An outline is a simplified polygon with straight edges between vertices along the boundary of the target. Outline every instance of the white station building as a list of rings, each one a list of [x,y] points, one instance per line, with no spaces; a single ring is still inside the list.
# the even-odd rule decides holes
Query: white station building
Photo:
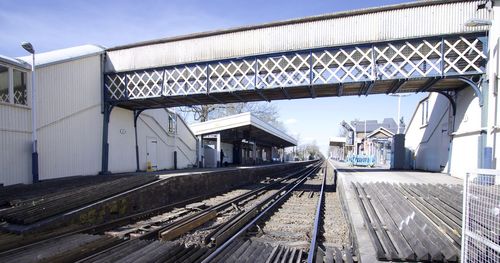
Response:
[[[102,132],[103,127],[102,108],[102,71],[105,49],[92,44],[44,53],[36,54],[36,66],[37,114],[36,127],[38,135],[39,173],[40,180],[82,175],[97,175],[101,170]],[[137,156],[133,111],[117,108],[112,111],[109,126],[109,171],[113,173],[130,172],[138,170],[146,170],[148,161],[155,170],[174,169],[174,152],[177,153],[177,168],[196,167],[197,159],[196,138],[182,119],[166,109],[146,110],[137,116]],[[31,57],[23,57],[19,59],[0,57],[0,153],[0,184],[7,185],[32,182],[31,163],[31,89],[26,87],[31,87]]]

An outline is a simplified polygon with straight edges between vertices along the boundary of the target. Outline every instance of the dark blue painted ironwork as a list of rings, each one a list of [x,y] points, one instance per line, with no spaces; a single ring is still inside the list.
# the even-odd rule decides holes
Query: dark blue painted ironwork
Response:
[[[483,107],[484,103],[484,99],[481,91],[477,84],[475,82],[468,78],[460,76],[460,77],[456,78],[466,83],[471,87],[478,98],[480,107]]]
[[[140,171],[139,158],[139,152],[138,141],[137,126],[137,122],[139,115],[144,111],[142,110],[134,110],[134,124],[135,140],[135,144],[136,162],[136,171],[138,172]]]
[[[484,34],[467,34],[461,36],[433,37],[352,45],[273,53],[196,63],[189,63],[148,69],[148,72],[156,72],[164,77],[161,82],[161,95],[165,100],[169,97],[203,94],[219,103],[223,103],[211,94],[218,92],[240,92],[243,80],[254,84],[244,86],[244,90],[253,91],[264,100],[269,101],[261,90],[281,88],[286,97],[291,98],[285,89],[289,87],[308,87],[312,97],[316,97],[315,86],[349,83],[362,83],[363,88],[358,95],[368,95],[377,81],[394,80],[394,86],[387,93],[396,93],[407,80],[425,78],[446,78],[465,75],[469,76],[485,74],[486,47]],[[105,82],[110,82],[113,90],[105,87],[107,93],[117,93],[105,96],[106,101],[113,104],[134,99],[149,99],[148,95],[136,96],[137,89],[131,88],[134,93],[134,98],[129,95],[129,80],[144,70],[105,74]],[[242,74],[236,70],[222,71],[219,76],[217,67],[223,63],[234,63],[236,67],[249,66],[248,61],[253,61],[253,74],[250,70]],[[209,83],[214,76],[220,80],[228,80],[228,87],[221,88]],[[460,56],[469,56],[471,51],[474,52],[464,66]],[[426,91],[438,81],[433,81],[418,91]],[[188,68],[196,68],[188,76],[180,75]],[[194,83],[195,90],[188,90],[186,83]],[[154,85],[154,81],[144,81],[145,85]],[[204,89],[197,85],[206,85],[206,91],[200,92]],[[173,79],[172,74],[177,74],[181,77]],[[337,94],[342,95],[342,86]],[[397,45],[404,45],[405,51]],[[144,88],[137,84],[134,88]],[[167,89],[168,85],[172,85],[173,89]],[[462,41],[457,46],[455,41]],[[123,84],[118,77],[123,77]],[[262,65],[262,75],[259,71]],[[203,74],[196,70],[201,69]],[[167,75],[168,70],[171,79]]]
[[[109,125],[110,115],[112,110],[114,106],[112,104],[106,103],[105,103],[103,109],[104,107],[103,114],[103,126],[102,147],[102,165],[100,174],[104,175],[109,174],[108,164],[109,158],[109,145],[108,141],[109,133]]]
[[[456,114],[456,102],[451,95],[443,91],[438,91],[436,92],[442,95],[448,99],[452,107],[452,112],[454,117]]]

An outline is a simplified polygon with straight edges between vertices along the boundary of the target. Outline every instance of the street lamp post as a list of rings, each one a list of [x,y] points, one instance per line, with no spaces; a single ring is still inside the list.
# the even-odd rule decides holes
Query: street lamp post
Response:
[[[32,129],[32,177],[33,183],[37,183],[39,181],[38,164],[37,140],[36,119],[36,100],[35,77],[35,51],[31,43],[27,42],[22,42],[21,45],[24,49],[32,55],[32,70],[31,75],[32,73],[31,88],[31,97]]]
[[[401,97],[405,97],[411,95],[409,94],[389,94],[390,96],[394,96],[398,97],[398,109],[397,126],[397,132],[395,133],[399,134],[401,133],[400,128],[400,120],[401,116],[400,115]]]

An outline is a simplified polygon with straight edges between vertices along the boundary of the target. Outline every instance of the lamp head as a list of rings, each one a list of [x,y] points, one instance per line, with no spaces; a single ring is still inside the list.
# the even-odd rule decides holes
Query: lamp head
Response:
[[[31,43],[27,42],[22,42],[21,45],[26,51],[32,54],[36,53],[35,52],[35,51]]]
[[[492,25],[492,21],[491,20],[479,19],[469,19],[465,24],[466,27],[473,27],[484,26],[488,26]]]

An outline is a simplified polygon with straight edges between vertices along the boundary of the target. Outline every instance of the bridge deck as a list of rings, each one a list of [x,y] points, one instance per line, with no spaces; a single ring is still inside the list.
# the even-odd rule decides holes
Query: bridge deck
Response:
[[[312,98],[360,95],[386,94],[399,83],[397,80],[385,80],[375,82],[373,87],[369,93],[365,94],[368,84],[364,83],[335,84],[323,85],[314,87],[314,97],[311,92],[311,88],[307,86],[297,87],[291,87],[275,89],[266,89],[262,90],[258,93],[254,91],[243,91],[207,94],[195,94],[187,96],[181,96],[169,97],[163,96],[150,98],[127,100],[116,102],[116,106],[122,107],[130,110],[172,107],[178,106],[229,103],[245,102],[269,100],[284,100],[289,99]],[[464,88],[468,85],[455,78],[440,79],[428,92],[439,91],[448,91],[459,90]],[[426,88],[435,78],[425,78],[405,81],[397,93],[410,93],[417,92]]]
[[[409,92],[446,91],[461,89],[465,84],[456,77],[471,77],[483,74],[486,70],[487,58],[487,38],[485,33],[470,34],[428,38],[423,38],[341,47],[337,47],[269,54],[253,57],[239,58],[164,67],[145,70],[136,70],[120,73],[105,73],[105,93],[107,101],[114,105],[129,109],[141,109],[191,105],[306,98],[311,97],[344,96],[382,94]]]

